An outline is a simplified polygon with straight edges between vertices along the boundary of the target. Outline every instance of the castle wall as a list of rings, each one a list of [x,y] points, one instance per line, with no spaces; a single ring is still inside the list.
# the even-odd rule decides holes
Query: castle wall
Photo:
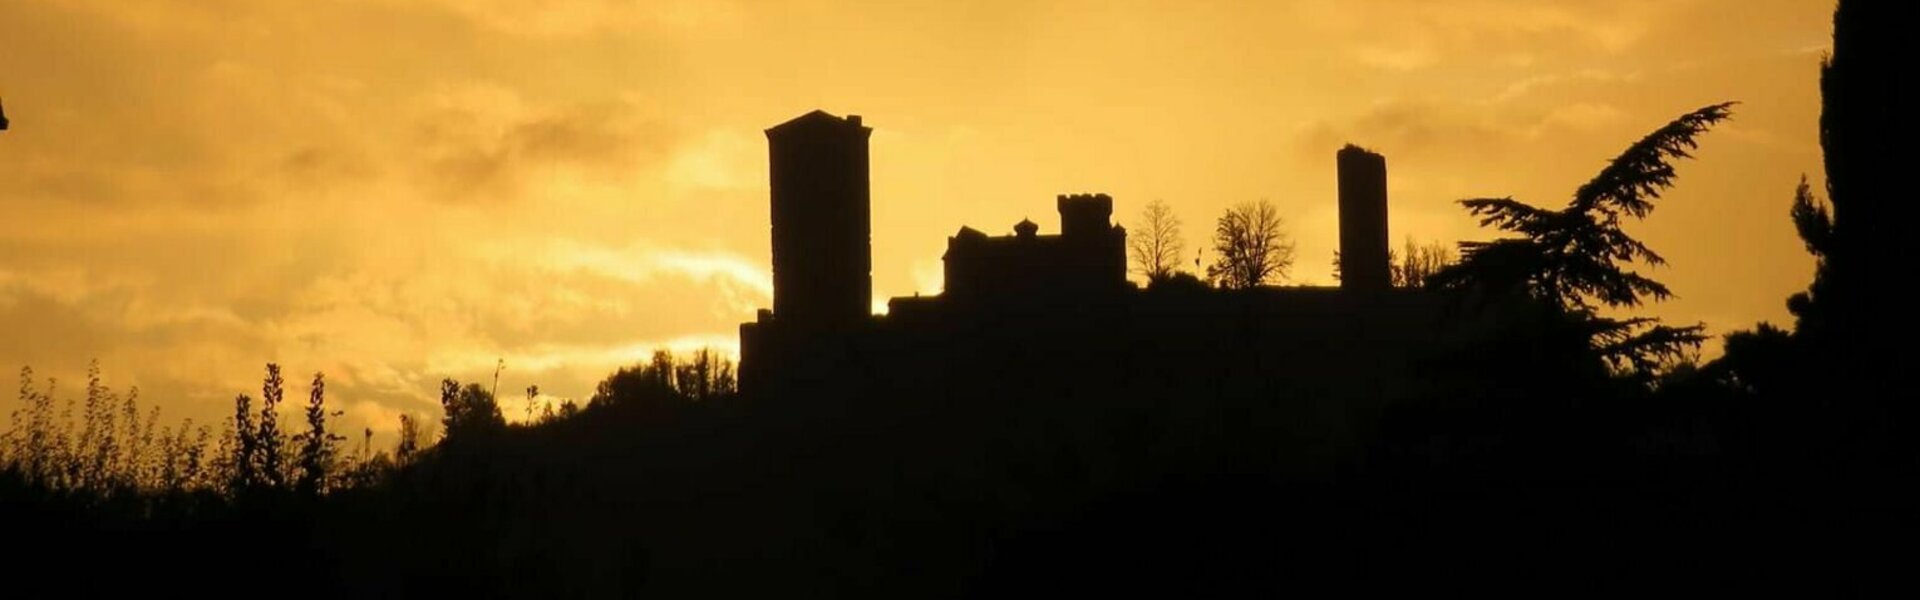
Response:
[[[991,303],[1031,303],[1051,297],[1114,293],[1132,287],[1126,280],[1126,230],[1111,223],[1112,199],[1104,194],[1092,195],[1062,195],[1057,198],[1063,231],[1058,235],[1038,235],[1031,223],[1023,222],[1014,236],[988,236],[967,228],[950,238],[945,261],[946,285],[943,295],[956,302]]]

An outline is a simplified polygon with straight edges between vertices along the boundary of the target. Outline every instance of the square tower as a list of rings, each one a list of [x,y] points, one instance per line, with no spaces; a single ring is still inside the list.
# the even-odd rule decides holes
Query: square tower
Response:
[[[1346,290],[1359,291],[1385,290],[1391,287],[1388,247],[1386,163],[1383,156],[1352,145],[1348,145],[1337,152],[1340,265],[1341,287]]]
[[[852,325],[871,315],[870,196],[868,143],[871,131],[856,114],[842,118],[817,110],[766,130],[770,153],[772,260],[774,279],[774,319],[794,326],[831,328]]]

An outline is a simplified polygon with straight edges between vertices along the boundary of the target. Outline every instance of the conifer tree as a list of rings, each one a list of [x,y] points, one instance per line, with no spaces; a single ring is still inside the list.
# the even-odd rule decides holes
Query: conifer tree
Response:
[[[1614,318],[1600,315],[1601,308],[1627,308],[1673,296],[1665,285],[1629,269],[1635,262],[1658,267],[1665,259],[1620,229],[1624,218],[1643,219],[1653,210],[1653,201],[1672,185],[1675,173],[1671,160],[1690,157],[1697,136],[1730,116],[1732,103],[1720,103],[1689,112],[1633,144],[1590,181],[1578,188],[1568,206],[1558,210],[1539,208],[1507,198],[1478,198],[1459,201],[1485,225],[1519,235],[1485,242],[1461,242],[1461,260],[1433,275],[1429,284],[1444,289],[1472,289],[1493,295],[1522,294],[1561,313],[1587,340],[1589,348],[1617,372],[1648,378],[1662,365],[1683,357],[1704,339],[1703,325],[1670,327],[1651,317]]]

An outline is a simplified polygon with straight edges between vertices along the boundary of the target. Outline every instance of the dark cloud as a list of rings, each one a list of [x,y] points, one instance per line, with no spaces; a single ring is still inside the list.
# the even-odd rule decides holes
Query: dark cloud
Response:
[[[16,283],[10,284],[0,280],[0,331],[4,331],[7,343],[0,345],[0,365],[16,366],[30,364],[33,359],[52,356],[73,357],[96,355],[111,347],[118,332],[116,328],[101,325],[73,306]]]
[[[1520,152],[1525,130],[1515,125],[1501,123],[1485,111],[1477,111],[1458,104],[1398,101],[1380,105],[1341,122],[1322,121],[1306,128],[1298,138],[1296,149],[1304,157],[1319,158],[1350,142],[1390,154],[1399,162],[1453,161],[1459,159],[1478,161],[1497,160],[1514,152]]]
[[[538,109],[524,115],[508,112],[519,107],[457,106],[434,109],[421,118],[415,130],[423,157],[425,176],[442,194],[439,199],[458,202],[507,200],[521,198],[528,174],[551,168],[573,168],[598,176],[621,175],[653,166],[670,153],[680,138],[668,124],[649,120],[632,104],[611,102]]]

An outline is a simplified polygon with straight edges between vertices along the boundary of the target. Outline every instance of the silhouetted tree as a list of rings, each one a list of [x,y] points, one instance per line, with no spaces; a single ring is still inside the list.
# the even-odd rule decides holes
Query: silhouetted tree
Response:
[[[1177,271],[1169,276],[1150,285],[1149,291],[1182,294],[1203,293],[1209,289],[1207,282],[1190,272],[1184,271]]]
[[[454,379],[444,379],[441,388],[441,401],[445,415],[443,419],[444,436],[446,440],[463,439],[476,435],[484,435],[504,428],[504,418],[491,392],[486,388],[476,383],[462,387]]]
[[[670,351],[662,349],[654,351],[651,357],[649,367],[646,373],[650,374],[654,383],[663,389],[675,390],[675,359]]]
[[[161,490],[181,489],[181,459],[186,441],[186,429],[176,432],[171,426],[163,426],[160,432],[154,467],[154,488]]]
[[[231,451],[227,460],[230,479],[228,486],[230,490],[235,492],[250,489],[259,483],[260,477],[257,470],[259,447],[258,434],[254,427],[251,406],[251,397],[241,393],[234,399],[235,413],[231,423],[232,444],[227,444],[224,439],[222,445]]]
[[[1778,394],[1799,392],[1809,375],[1806,370],[1821,370],[1811,361],[1797,359],[1798,355],[1809,351],[1808,343],[1821,340],[1829,333],[1834,294],[1830,290],[1833,280],[1830,258],[1836,248],[1832,207],[1814,193],[1803,175],[1796,188],[1789,213],[1798,235],[1816,262],[1814,280],[1806,291],[1793,294],[1786,304],[1796,319],[1795,336],[1762,321],[1754,330],[1734,332],[1724,338],[1723,355],[1708,365],[1703,374],[1725,386],[1750,394]],[[1806,356],[1818,360],[1820,356]]]
[[[734,391],[733,370],[731,362],[710,348],[702,348],[695,351],[689,360],[683,363],[669,359],[675,372],[674,389],[690,400],[705,400]],[[659,368],[657,362],[654,368]]]
[[[256,436],[256,459],[258,463],[257,472],[263,485],[273,488],[286,487],[288,471],[285,464],[287,441],[285,433],[278,425],[278,408],[284,397],[284,383],[279,366],[275,363],[268,363],[262,386],[263,397]]]
[[[1148,203],[1144,208],[1140,218],[1128,239],[1131,257],[1136,269],[1146,277],[1150,285],[1164,281],[1175,273],[1184,250],[1184,242],[1181,236],[1181,222],[1164,201],[1156,199]]]
[[[1445,268],[1455,260],[1453,251],[1443,243],[1437,241],[1419,245],[1409,236],[1398,255],[1389,251],[1389,269],[1392,286],[1402,288],[1415,288],[1424,287],[1428,278]]]
[[[1797,318],[1796,331],[1827,356],[1851,355],[1846,363],[1861,367],[1863,377],[1889,370],[1871,366],[1889,356],[1881,347],[1911,343],[1912,319],[1907,317],[1909,296],[1888,293],[1880,286],[1889,271],[1911,263],[1900,258],[1911,254],[1910,230],[1915,218],[1906,156],[1897,150],[1911,140],[1911,97],[1913,69],[1905,58],[1908,41],[1899,3],[1842,0],[1833,16],[1833,49],[1821,65],[1822,110],[1819,123],[1826,175],[1826,203],[1820,203],[1804,182],[1796,192],[1793,217],[1803,240],[1818,262],[1810,289],[1794,296],[1788,305]]]
[[[459,392],[460,388],[459,384],[455,379],[447,378],[440,383],[440,402],[443,408],[442,431],[443,436],[451,436],[459,424],[465,420],[465,408],[460,402]]]
[[[702,372],[711,368],[710,364],[702,366],[698,351],[693,358],[684,362],[676,362],[673,368],[674,372],[675,390],[689,399],[698,399],[706,396],[710,373]]]
[[[126,441],[122,446],[119,478],[132,488],[137,489],[152,487],[156,473],[152,464],[153,456],[154,437],[159,416],[159,407],[155,406],[146,413],[146,418],[141,420],[137,402],[140,394],[138,386],[131,388],[124,400],[122,418],[125,423]]]
[[[588,402],[590,407],[609,406],[627,404],[664,404],[672,402],[675,391],[672,386],[674,369],[671,355],[666,351],[656,352],[649,362],[626,367],[621,367],[598,383],[595,392]]]
[[[1403,248],[1397,252],[1389,248],[1388,257],[1390,283],[1394,288],[1423,288],[1428,277],[1455,261],[1454,252],[1440,241],[1418,244],[1409,236]],[[1334,250],[1332,265],[1332,276],[1336,281],[1342,279],[1341,252]]]
[[[557,418],[556,408],[554,404],[551,400],[540,402],[540,412],[538,418],[538,423],[545,423],[553,421]],[[530,388],[530,392],[537,396],[537,386]]]
[[[1284,278],[1293,261],[1294,246],[1285,236],[1277,209],[1269,202],[1263,200],[1230,208],[1217,222],[1212,244],[1217,255],[1214,264],[1207,268],[1208,277],[1221,287],[1232,289],[1245,289],[1265,284],[1270,280]]]
[[[1893,150],[1908,140],[1900,124],[1910,121],[1906,95],[1911,88],[1912,66],[1902,59],[1907,42],[1896,3],[1839,1],[1833,17],[1833,51],[1823,62],[1821,72],[1822,110],[1819,129],[1825,160],[1827,199],[1832,211],[1803,210],[1802,203],[1812,204],[1809,190],[1796,195],[1795,219],[1804,240],[1821,261],[1812,287],[1793,301],[1802,331],[1817,336],[1832,328],[1838,337],[1857,337],[1888,328],[1879,315],[1886,306],[1875,303],[1892,298],[1872,285],[1883,276],[1876,265],[1911,245],[1905,239],[1913,217],[1912,201],[1897,197],[1906,186],[1905,159]]]
[[[324,404],[325,383],[323,373],[316,372],[312,381],[309,402],[305,411],[307,430],[297,436],[300,446],[298,457],[298,476],[295,487],[301,492],[309,495],[323,493],[327,488],[329,473],[333,466],[337,452],[337,445],[344,437],[331,433],[327,426],[328,413]]]
[[[194,432],[193,419],[186,419],[177,430],[163,429],[160,438],[160,455],[157,460],[157,485],[161,491],[187,491],[200,486],[203,455],[205,449],[207,432],[204,427],[200,428],[201,437],[197,440],[190,437]]]
[[[213,435],[211,429],[205,425],[201,425],[197,430],[194,442],[186,448],[182,478],[191,486],[198,488],[214,488],[220,483],[206,456]]]
[[[33,384],[33,370],[29,367],[22,367],[20,374],[19,398],[24,408],[25,414],[15,411],[12,421],[18,429],[23,422],[25,431],[13,433],[14,453],[16,464],[21,465],[28,477],[36,481],[47,482],[53,479],[58,462],[56,441],[57,431],[54,403],[51,393],[53,385],[49,383],[47,392],[41,393]]]
[[[94,360],[89,365],[87,373],[87,386],[83,409],[83,425],[78,439],[79,453],[83,458],[77,478],[81,486],[99,491],[106,487],[112,466],[117,456],[114,410],[115,400],[103,382],[98,361]]]
[[[1905,20],[1897,3],[1842,0],[1833,16],[1833,49],[1821,65],[1822,110],[1819,124],[1826,174],[1826,199],[1816,194],[1804,176],[1796,187],[1790,211],[1797,233],[1816,262],[1813,280],[1805,291],[1792,295],[1786,304],[1796,320],[1790,339],[1763,322],[1755,331],[1728,336],[1724,354],[1713,366],[1740,390],[1776,399],[1801,399],[1847,407],[1832,430],[1850,443],[1876,437],[1861,448],[1914,439],[1910,432],[1887,429],[1912,420],[1912,402],[1879,403],[1877,399],[1901,396],[1898,383],[1915,335],[1909,295],[1887,292],[1885,278],[1911,263],[1907,230],[1914,221],[1915,203],[1909,200],[1906,155],[1896,150],[1911,139],[1908,96],[1914,71],[1906,60]]]
[[[1782,390],[1784,380],[1799,376],[1805,369],[1790,333],[1763,321],[1750,331],[1737,331],[1724,336],[1723,356],[1703,367],[1703,375],[1720,384],[1749,394]]]
[[[1626,268],[1636,262],[1654,266],[1665,264],[1663,258],[1619,228],[1623,218],[1643,218],[1653,210],[1653,202],[1671,184],[1675,173],[1670,160],[1689,157],[1697,135],[1730,116],[1731,103],[1721,103],[1686,114],[1633,144],[1593,179],[1579,188],[1566,208],[1559,210],[1537,208],[1508,198],[1479,198],[1459,201],[1483,224],[1521,235],[1487,242],[1461,242],[1462,260],[1432,276],[1429,284],[1448,289],[1472,289],[1491,295],[1522,294],[1561,312],[1588,340],[1591,349],[1617,371],[1649,376],[1661,365],[1683,357],[1704,339],[1703,326],[1670,327],[1650,317],[1616,318],[1599,315],[1601,307],[1626,308],[1640,305],[1646,299],[1663,300],[1673,295],[1665,285]]]
[[[419,452],[422,433],[416,419],[408,414],[402,414],[399,418],[398,440],[395,453],[396,461],[400,464],[410,464]]]

